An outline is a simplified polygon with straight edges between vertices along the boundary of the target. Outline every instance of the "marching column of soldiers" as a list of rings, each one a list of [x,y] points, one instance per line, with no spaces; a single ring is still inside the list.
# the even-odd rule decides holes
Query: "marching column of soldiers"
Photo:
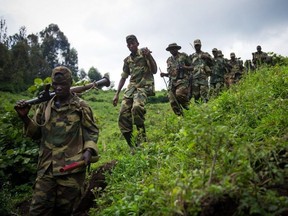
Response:
[[[243,75],[258,68],[263,64],[269,63],[270,59],[267,53],[263,52],[260,45],[256,46],[257,52],[252,52],[252,60],[246,60],[244,64],[241,58],[236,57],[234,52],[230,52],[230,59],[226,59],[222,53],[222,51],[216,48],[211,49],[213,57],[207,52],[202,51],[201,48],[202,44],[200,39],[196,39],[193,44],[195,51],[193,54],[189,55],[183,52],[178,51],[182,48],[175,43],[169,44],[166,50],[170,52],[171,56],[167,60],[167,73],[160,72],[160,76],[169,78],[168,92],[169,96],[168,96],[171,107],[175,114],[180,116],[183,115],[183,108],[188,110],[190,101],[193,97],[195,103],[203,102],[201,103],[207,103],[209,98],[216,97],[224,89],[226,89],[239,82]]]

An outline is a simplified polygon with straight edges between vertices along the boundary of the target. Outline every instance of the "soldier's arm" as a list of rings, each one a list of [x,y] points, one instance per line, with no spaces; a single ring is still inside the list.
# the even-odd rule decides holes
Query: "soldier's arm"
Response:
[[[142,49],[143,54],[147,60],[148,66],[150,70],[153,74],[156,74],[157,72],[157,64],[155,60],[151,54],[152,53],[147,47]]]

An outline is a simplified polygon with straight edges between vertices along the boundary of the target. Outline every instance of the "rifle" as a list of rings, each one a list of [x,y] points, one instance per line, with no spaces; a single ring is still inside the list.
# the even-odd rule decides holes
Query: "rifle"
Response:
[[[76,93],[81,93],[92,88],[98,87],[102,87],[104,86],[109,87],[110,85],[110,81],[108,77],[103,77],[103,78],[97,81],[94,81],[86,85],[79,86],[75,86],[70,88],[71,92]],[[27,104],[33,105],[50,100],[51,98],[55,96],[55,92],[53,92],[49,91],[50,85],[51,84],[49,84],[45,86],[45,90],[39,94],[37,98],[34,98],[26,101]]]
[[[62,172],[66,172],[70,171],[79,167],[85,166],[85,162],[83,159],[82,161],[76,162],[74,162],[68,165],[64,165],[66,166],[60,168],[59,170],[62,174]],[[93,156],[91,159],[91,163],[94,163],[98,161],[100,157],[101,156]]]

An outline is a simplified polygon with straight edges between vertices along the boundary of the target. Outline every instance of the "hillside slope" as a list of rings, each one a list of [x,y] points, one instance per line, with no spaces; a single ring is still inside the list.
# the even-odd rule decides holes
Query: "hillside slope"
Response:
[[[129,154],[128,148],[117,127],[117,114],[119,107],[100,121],[102,132],[99,142],[102,158],[102,164],[114,159],[118,161],[112,173],[106,176],[107,186],[101,196],[95,191],[98,208],[90,210],[90,215],[254,215],[284,215],[288,213],[287,163],[288,159],[287,147],[288,141],[288,68],[276,66],[272,68],[264,68],[256,72],[246,75],[239,84],[234,86],[206,104],[191,104],[190,110],[185,112],[184,117],[178,117],[173,114],[168,103],[148,104],[147,109],[147,125],[148,141],[133,155]],[[103,123],[111,118],[110,124]],[[104,111],[112,110],[104,107]],[[94,107],[96,111],[101,108]]]

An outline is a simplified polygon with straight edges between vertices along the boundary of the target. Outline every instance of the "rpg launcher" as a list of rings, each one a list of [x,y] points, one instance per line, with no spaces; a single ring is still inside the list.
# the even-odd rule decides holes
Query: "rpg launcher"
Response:
[[[109,78],[105,77],[103,77],[103,78],[97,81],[92,82],[88,84],[80,86],[74,86],[70,88],[71,92],[76,93],[81,93],[92,88],[99,88],[105,86],[105,87],[109,87],[110,86],[110,82]],[[55,97],[55,92],[51,91],[49,91],[50,85],[50,84],[45,86],[45,90],[39,94],[37,98],[34,98],[26,101],[27,104],[33,105],[50,100],[54,95]]]
[[[67,172],[75,169],[79,167],[85,166],[85,162],[83,159],[82,161],[76,162],[74,162],[70,164],[60,168],[59,170],[62,174],[62,172]],[[100,157],[98,156],[93,156],[91,159],[91,163],[94,163],[98,161]]]

